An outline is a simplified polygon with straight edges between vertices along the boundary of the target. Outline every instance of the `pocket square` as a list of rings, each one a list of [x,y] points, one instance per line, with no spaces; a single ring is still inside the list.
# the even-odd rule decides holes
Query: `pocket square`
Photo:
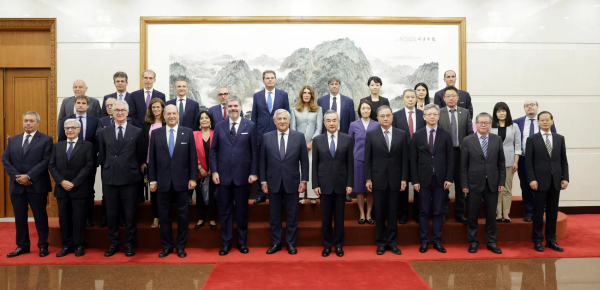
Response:
[[[248,132],[242,132],[244,133],[240,133],[243,135],[248,134]]]
[[[187,145],[189,143],[185,142],[182,142],[181,145]]]

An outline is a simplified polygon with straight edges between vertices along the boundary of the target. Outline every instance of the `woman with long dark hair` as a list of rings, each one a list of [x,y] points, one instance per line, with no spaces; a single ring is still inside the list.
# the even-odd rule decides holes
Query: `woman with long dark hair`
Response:
[[[155,98],[150,101],[146,114],[144,122],[142,126],[144,137],[145,146],[149,147],[151,135],[152,131],[165,125],[165,120],[163,116],[163,112],[165,107],[165,103],[159,98]],[[150,191],[151,211],[152,209],[153,223],[150,228],[155,228],[159,227],[159,217],[157,197],[157,192],[151,193]],[[146,165],[149,161],[149,156],[147,156],[147,160]]]
[[[197,184],[201,186],[196,187],[196,202],[197,216],[198,220],[195,229],[198,229],[204,226],[207,208],[208,212],[209,226],[213,229],[217,228],[216,221],[217,207],[215,195],[216,187],[212,180],[209,159],[209,154],[213,138],[215,123],[212,114],[207,111],[201,111],[198,117],[199,130],[193,132],[195,141],[198,160],[198,179]],[[207,192],[208,197],[205,197],[204,192]]]
[[[426,84],[421,82],[415,85],[414,89],[417,93],[417,99],[416,108],[420,110],[424,110],[424,107],[431,102],[427,85]]]

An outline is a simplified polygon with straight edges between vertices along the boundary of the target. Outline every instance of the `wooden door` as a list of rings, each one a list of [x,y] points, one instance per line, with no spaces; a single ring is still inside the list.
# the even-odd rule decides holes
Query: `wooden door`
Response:
[[[4,133],[7,139],[18,134],[23,134],[22,117],[23,113],[30,111],[36,111],[40,116],[40,123],[37,131],[47,134],[51,125],[48,122],[49,109],[50,69],[6,69],[4,75]],[[5,196],[5,216],[10,217],[14,216],[9,190],[9,182],[8,175],[4,174],[4,180],[5,184],[4,188]],[[50,208],[50,202],[48,202],[48,211]],[[30,210],[28,215],[32,216]]]

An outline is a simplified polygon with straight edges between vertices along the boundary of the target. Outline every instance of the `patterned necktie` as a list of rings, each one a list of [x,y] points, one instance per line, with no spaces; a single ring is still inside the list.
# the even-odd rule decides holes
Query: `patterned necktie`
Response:
[[[110,124],[113,125],[114,125],[114,118],[112,117],[110,117]]]
[[[551,134],[550,133],[546,133],[544,134],[546,138],[545,141],[545,143],[549,156],[552,157],[552,145],[549,138]]]
[[[119,100],[123,100],[123,94],[119,94]]]
[[[434,156],[434,134],[435,130],[432,129],[430,132],[429,139],[429,150],[432,156],[433,154]]]
[[[272,98],[271,96],[272,92],[268,92],[267,104],[269,112],[271,113],[272,111]]]
[[[71,155],[73,150],[73,146],[74,142],[70,141],[69,143],[68,141],[69,145],[67,152],[67,161],[70,161]]]
[[[146,91],[147,95],[146,100],[146,108],[148,108],[151,98],[150,91]]]
[[[223,119],[224,121],[227,117],[227,108],[225,107],[223,107]]]
[[[457,123],[455,115],[456,109],[450,109],[449,111],[451,115],[451,133],[453,144],[454,147],[458,147],[459,145],[457,134]]]
[[[390,142],[389,138],[388,134],[389,136],[389,131],[385,131],[384,134],[385,140],[387,147],[389,153],[390,150]]]
[[[332,110],[337,112],[337,106],[336,97],[333,97],[333,100],[331,108]]]
[[[534,119],[530,119],[531,123],[530,121],[529,132],[529,136],[527,137],[529,137],[533,136],[535,132],[534,131]]]
[[[122,130],[123,128],[122,126],[118,126],[118,142],[120,143],[122,142],[124,138],[123,139],[123,134]]]
[[[334,135],[331,135],[330,150],[331,156],[334,157],[335,157],[335,148]]]
[[[285,142],[284,137],[285,133],[281,133],[280,146],[280,155],[282,161],[285,157]]]
[[[78,116],[81,129],[79,133],[79,138],[83,140],[85,140],[84,135],[84,126],[82,120],[83,116]]]
[[[28,147],[30,143],[29,137],[30,139],[31,135],[27,134],[29,135],[26,135],[26,138],[24,142],[22,147],[23,151],[23,156],[27,151]]]
[[[174,149],[174,129],[171,128],[170,131],[168,146],[170,157],[174,156],[173,155]]]
[[[482,145],[481,143],[483,153],[485,158],[487,159],[488,140],[486,139],[489,137],[485,136],[483,136],[481,137],[482,141]]]
[[[233,122],[232,125],[230,132],[230,134],[231,138],[235,138],[236,134],[236,130],[235,128],[236,122]]]
[[[408,121],[409,129],[410,138],[412,141],[412,138],[414,130],[413,118],[412,117],[413,111],[409,111],[409,123]]]
[[[179,104],[179,124],[181,125],[183,123],[184,113],[183,98],[179,99],[180,103]]]

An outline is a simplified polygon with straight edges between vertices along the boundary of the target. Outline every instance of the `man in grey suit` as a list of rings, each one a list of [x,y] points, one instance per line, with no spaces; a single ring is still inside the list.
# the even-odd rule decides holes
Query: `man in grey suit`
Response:
[[[74,102],[75,96],[81,96],[86,94],[88,88],[83,80],[77,79],[73,84],[73,88],[74,96],[63,99],[59,112],[58,119],[59,123],[66,117],[74,114]],[[99,118],[101,113],[101,108],[98,100],[94,98],[90,98],[90,102],[89,107],[87,111],[87,115]]]
[[[467,224],[467,220],[465,217],[465,196],[461,191],[462,186],[460,178],[460,168],[461,152],[460,148],[465,137],[473,134],[472,122],[468,110],[457,106],[459,97],[457,87],[450,86],[445,88],[444,95],[444,100],[447,107],[441,108],[438,125],[445,130],[451,133],[454,150],[454,159],[455,203],[454,211],[456,221],[460,223]],[[444,223],[448,213],[448,208],[445,204],[444,211]],[[447,194],[449,194],[449,190],[446,190]]]
[[[479,243],[477,238],[478,216],[483,198],[486,220],[486,226],[487,248],[498,255],[503,252],[496,246],[497,234],[497,228],[495,216],[496,207],[498,200],[498,192],[501,192],[504,188],[506,173],[504,153],[501,136],[489,134],[492,118],[489,114],[484,112],[476,116],[477,130],[477,134],[468,136],[463,141],[461,152],[461,158],[460,175],[463,193],[468,194],[468,240],[470,244],[468,252],[476,254]]]

